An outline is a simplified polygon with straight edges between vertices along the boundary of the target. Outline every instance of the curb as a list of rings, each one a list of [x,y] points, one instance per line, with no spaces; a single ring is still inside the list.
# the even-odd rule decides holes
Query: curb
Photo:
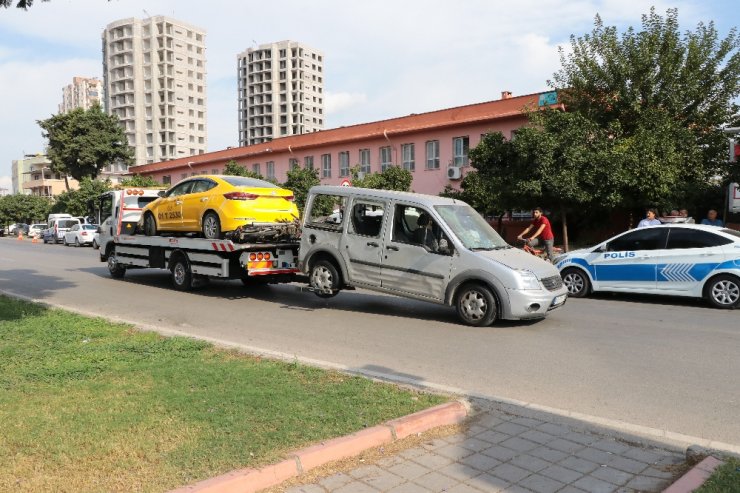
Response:
[[[173,490],[169,493],[253,493],[274,486],[324,464],[358,455],[363,451],[401,439],[436,427],[462,423],[468,415],[469,406],[466,402],[456,401],[443,404],[345,436],[333,439],[290,453],[287,460],[258,469],[247,468],[234,471]]]
[[[696,465],[670,486],[662,493],[691,493],[702,485],[709,478],[716,468],[725,463],[715,457],[709,456]]]

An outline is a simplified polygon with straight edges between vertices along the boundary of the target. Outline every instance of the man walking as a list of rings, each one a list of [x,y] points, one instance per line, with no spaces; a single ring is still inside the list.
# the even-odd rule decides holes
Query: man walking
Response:
[[[544,245],[547,257],[551,263],[554,257],[553,253],[554,237],[549,220],[544,216],[541,208],[538,207],[533,210],[533,221],[516,239],[521,240],[527,233],[534,228],[534,232],[528,240],[529,244],[533,246],[538,246],[540,239]]]

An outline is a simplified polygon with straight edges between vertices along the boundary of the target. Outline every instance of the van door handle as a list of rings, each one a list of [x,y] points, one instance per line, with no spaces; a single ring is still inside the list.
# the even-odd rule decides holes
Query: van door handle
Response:
[[[389,245],[385,247],[387,248],[385,249],[389,250],[398,251],[399,249],[398,247]]]
[[[377,247],[380,245],[376,242],[367,242],[367,246]]]

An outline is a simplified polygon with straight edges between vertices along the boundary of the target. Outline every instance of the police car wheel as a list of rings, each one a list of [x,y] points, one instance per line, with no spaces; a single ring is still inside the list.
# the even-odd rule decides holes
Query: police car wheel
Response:
[[[490,289],[483,285],[475,283],[471,283],[463,286],[460,290],[456,300],[456,308],[458,316],[464,323],[468,325],[481,327],[490,325],[495,321],[497,313],[497,307],[496,300]]]
[[[590,290],[590,282],[586,274],[581,270],[574,268],[568,268],[563,271],[561,275],[563,282],[568,290],[569,296],[578,298],[587,296]]]
[[[734,276],[723,274],[713,278],[707,283],[705,292],[708,300],[714,307],[724,309],[730,309],[740,306],[740,279]]]
[[[157,236],[157,231],[155,219],[151,213],[146,213],[144,220],[144,234],[147,236]]]
[[[323,298],[329,298],[334,296],[339,292],[340,276],[336,268],[332,262],[327,260],[319,260],[312,265],[309,278],[311,287],[316,295]]]

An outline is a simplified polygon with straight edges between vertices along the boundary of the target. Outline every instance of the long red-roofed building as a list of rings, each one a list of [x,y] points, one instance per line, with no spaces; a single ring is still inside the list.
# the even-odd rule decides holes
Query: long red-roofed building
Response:
[[[499,131],[508,139],[513,132],[527,123],[526,111],[556,104],[555,92],[549,92],[513,97],[505,91],[500,100],[468,105],[384,120],[275,139],[265,143],[233,148],[167,161],[131,167],[128,173],[150,176],[161,183],[173,184],[189,176],[199,174],[221,174],[228,162],[232,161],[267,178],[273,178],[281,182],[286,181],[288,170],[296,166],[317,168],[322,184],[339,185],[350,180],[350,168],[359,165],[364,173],[379,172],[393,164],[410,170],[413,176],[412,191],[438,195],[448,184],[458,189],[460,181],[469,170],[468,150],[479,143],[483,135]]]

